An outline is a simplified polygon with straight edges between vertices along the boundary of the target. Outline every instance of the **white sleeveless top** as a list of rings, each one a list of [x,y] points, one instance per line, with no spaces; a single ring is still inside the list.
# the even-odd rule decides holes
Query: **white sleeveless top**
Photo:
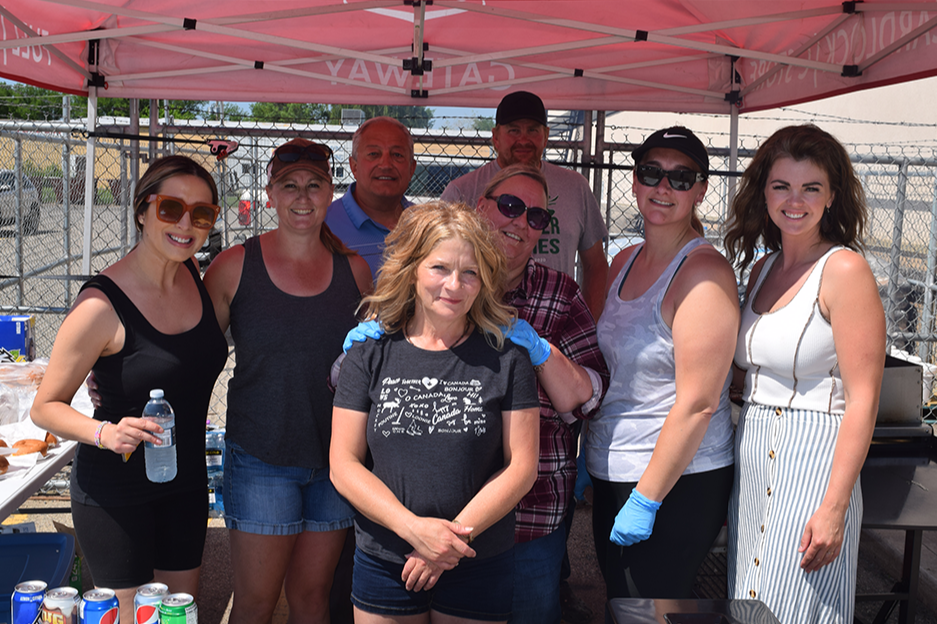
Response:
[[[820,314],[819,295],[824,266],[831,255],[844,247],[834,246],[816,262],[803,286],[789,303],[774,312],[759,314],[753,310],[753,304],[767,275],[780,254],[774,253],[768,257],[743,307],[739,337],[736,348],[734,364],[746,371],[744,394],[745,401],[765,405],[843,414],[845,409],[844,392],[830,323]]]
[[[662,317],[661,306],[674,275],[692,250],[707,243],[704,238],[695,238],[682,248],[654,284],[641,297],[625,302],[617,294],[642,246],[635,250],[613,283],[597,326],[598,343],[610,370],[610,385],[597,417],[589,422],[585,440],[587,471],[601,479],[617,482],[637,482],[648,465],[665,419],[675,402],[675,366],[672,332]],[[728,395],[729,375],[727,375],[718,409],[712,417],[703,441],[684,474],[690,474],[731,466],[734,457],[732,425]]]

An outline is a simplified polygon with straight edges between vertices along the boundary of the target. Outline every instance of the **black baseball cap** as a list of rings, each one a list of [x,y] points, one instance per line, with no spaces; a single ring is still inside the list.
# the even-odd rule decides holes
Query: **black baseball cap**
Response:
[[[681,126],[675,126],[659,130],[650,135],[640,146],[633,150],[632,155],[635,165],[639,164],[646,153],[650,150],[656,148],[674,149],[690,157],[700,168],[701,173],[708,176],[709,170],[709,162],[707,150],[699,138],[690,130]]]
[[[524,91],[517,91],[507,95],[502,99],[497,108],[496,119],[496,125],[507,124],[522,119],[529,119],[537,122],[547,127],[547,117],[544,105],[540,97],[532,93]]]

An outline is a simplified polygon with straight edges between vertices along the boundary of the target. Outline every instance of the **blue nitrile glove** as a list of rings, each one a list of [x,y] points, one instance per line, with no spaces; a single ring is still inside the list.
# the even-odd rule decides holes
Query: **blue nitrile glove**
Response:
[[[504,333],[505,337],[515,344],[528,350],[529,356],[531,361],[534,366],[538,366],[544,363],[549,357],[551,351],[549,342],[545,339],[539,336],[529,323],[522,319],[516,319],[510,326],[501,328]]]
[[[574,487],[574,496],[576,501],[583,501],[585,488],[592,485],[590,476],[586,469],[584,448],[581,448],[577,460],[577,476]]]
[[[647,539],[651,536],[656,515],[661,503],[649,500],[634,488],[630,496],[616,517],[610,536],[611,541],[622,546],[629,546]]]
[[[384,334],[384,330],[379,321],[375,320],[361,322],[348,332],[343,343],[343,352],[347,353],[354,342],[364,342],[367,338],[378,339]]]

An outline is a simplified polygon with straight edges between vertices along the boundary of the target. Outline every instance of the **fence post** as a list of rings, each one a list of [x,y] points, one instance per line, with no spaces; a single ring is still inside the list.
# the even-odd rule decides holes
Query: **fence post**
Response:
[[[924,279],[925,285],[920,328],[919,333],[923,334],[930,328],[933,321],[934,290],[935,282],[935,270],[937,270],[937,169],[934,173],[933,197],[931,204],[931,218],[927,257],[927,271]],[[928,361],[928,352],[931,346],[927,341],[921,340],[918,346],[918,355],[923,361]]]
[[[600,110],[596,116],[595,145],[594,156],[592,160],[594,165],[600,165],[604,163],[605,144],[604,140],[606,113]],[[600,206],[601,206],[603,191],[603,179],[601,167],[593,167],[593,192]]]
[[[899,164],[898,177],[898,182],[896,190],[896,201],[892,242],[890,249],[890,261],[888,269],[889,277],[886,293],[886,320],[889,333],[893,331],[897,320],[895,317],[898,309],[898,281],[900,274],[901,251],[903,235],[903,224],[907,201],[908,163],[907,159],[902,159]],[[894,344],[893,340],[888,344]]]
[[[14,142],[14,183],[15,187],[14,194],[15,220],[15,265],[18,278],[17,305],[22,307],[24,300],[24,264],[23,251],[24,225],[22,205],[23,184],[22,141],[18,137]]]
[[[119,202],[120,208],[120,225],[121,257],[125,256],[128,250],[129,237],[128,222],[128,183],[128,169],[127,156],[128,152],[125,149],[125,143],[121,138],[119,154],[120,168],[119,198],[115,198],[115,204]]]

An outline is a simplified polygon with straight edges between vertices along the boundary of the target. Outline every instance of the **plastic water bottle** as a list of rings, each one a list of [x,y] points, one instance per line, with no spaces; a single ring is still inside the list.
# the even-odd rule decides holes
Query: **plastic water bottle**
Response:
[[[143,410],[143,418],[154,422],[164,429],[162,434],[152,433],[163,442],[160,446],[149,442],[145,442],[145,461],[147,478],[151,481],[159,483],[171,481],[175,478],[177,473],[175,435],[175,419],[173,411],[170,405],[164,398],[164,392],[160,389],[152,389],[150,393],[150,399]]]

